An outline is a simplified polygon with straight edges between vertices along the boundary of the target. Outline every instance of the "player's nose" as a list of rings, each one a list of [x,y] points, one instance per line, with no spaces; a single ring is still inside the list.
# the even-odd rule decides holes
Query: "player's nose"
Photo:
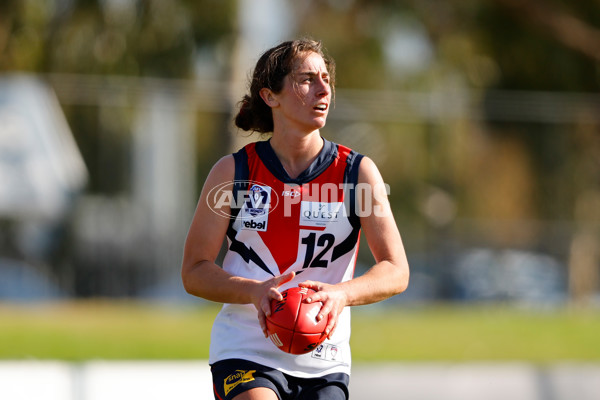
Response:
[[[331,87],[328,81],[322,77],[318,77],[315,82],[317,86],[317,95],[321,97],[323,97],[328,96],[331,92]]]

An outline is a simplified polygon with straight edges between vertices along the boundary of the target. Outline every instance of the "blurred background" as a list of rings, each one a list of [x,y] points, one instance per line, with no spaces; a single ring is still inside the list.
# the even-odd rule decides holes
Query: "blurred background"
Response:
[[[263,51],[283,40],[303,36],[320,39],[337,63],[337,92],[324,137],[348,145],[374,159],[391,189],[391,200],[412,269],[410,288],[393,301],[497,301],[545,306],[600,304],[600,4],[596,1],[529,0],[445,1],[316,0],[297,2],[277,0],[5,0],[0,3],[0,299],[29,300],[107,297],[190,301],[179,281],[182,246],[202,183],[215,160],[256,138],[235,130],[232,123],[235,107],[245,91],[252,66]],[[372,260],[364,240],[357,273],[368,267]]]
[[[259,137],[237,131],[231,122],[259,54],[281,41],[302,36],[320,39],[337,64],[337,97],[322,135],[373,158],[391,189],[390,198],[411,266],[411,280],[407,292],[353,314],[353,354],[358,362],[351,389],[355,399],[395,399],[399,392],[412,399],[597,399],[600,388],[599,312],[600,295],[600,2],[555,0],[405,0],[1,0],[0,5],[0,383],[0,398],[12,399],[189,398],[191,392],[210,399],[211,383],[206,361],[210,328],[215,309],[185,293],[179,279],[183,245],[199,192],[210,167],[222,156]],[[364,272],[374,261],[363,239],[356,274]],[[190,364],[104,363],[113,360],[196,360]],[[372,361],[433,363],[373,366]]]

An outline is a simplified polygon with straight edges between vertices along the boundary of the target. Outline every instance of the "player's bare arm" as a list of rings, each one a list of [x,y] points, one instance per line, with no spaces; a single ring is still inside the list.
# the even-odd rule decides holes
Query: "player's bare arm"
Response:
[[[249,304],[254,304],[257,309],[259,322],[266,337],[266,314],[270,313],[270,299],[282,300],[281,295],[277,288],[294,277],[293,273],[278,276],[266,281],[259,281],[231,275],[215,263],[227,231],[229,219],[212,211],[207,203],[207,196],[211,189],[227,182],[233,182],[234,172],[234,160],[232,156],[226,156],[217,162],[209,174],[205,183],[185,242],[182,266],[182,279],[185,290],[191,294],[212,301],[224,303]],[[228,209],[222,210],[227,213]]]
[[[409,277],[409,268],[401,238],[389,204],[383,179],[373,161],[364,156],[359,168],[359,183],[368,185],[374,190],[361,192],[371,196],[369,199],[358,197],[360,207],[369,203],[373,209],[361,218],[362,230],[376,263],[364,274],[349,281],[333,285],[311,281],[304,282],[299,285],[309,287],[319,292],[312,297],[310,301],[320,301],[324,304],[317,318],[329,317],[328,329],[330,335],[334,331],[338,316],[344,307],[369,304],[384,300],[407,289]]]

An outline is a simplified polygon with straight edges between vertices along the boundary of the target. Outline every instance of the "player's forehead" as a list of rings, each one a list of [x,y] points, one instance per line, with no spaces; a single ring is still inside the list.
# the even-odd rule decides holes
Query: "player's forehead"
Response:
[[[300,53],[294,62],[292,71],[294,75],[306,74],[313,75],[329,75],[328,69],[324,59],[320,54],[313,52],[303,52],[305,53]]]

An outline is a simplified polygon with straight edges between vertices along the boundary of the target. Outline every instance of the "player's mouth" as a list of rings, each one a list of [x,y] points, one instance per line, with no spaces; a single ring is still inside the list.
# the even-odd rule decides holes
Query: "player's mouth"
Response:
[[[326,103],[317,103],[313,108],[314,110],[322,112],[326,112],[328,108],[328,104]]]

